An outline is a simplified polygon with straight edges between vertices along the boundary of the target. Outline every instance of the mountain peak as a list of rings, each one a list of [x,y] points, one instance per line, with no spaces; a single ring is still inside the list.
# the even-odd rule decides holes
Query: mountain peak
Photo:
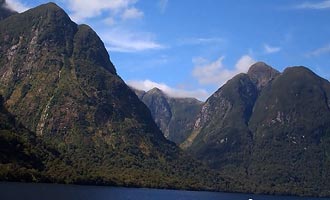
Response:
[[[153,88],[146,93],[154,94],[165,95],[163,91],[156,87]]]
[[[284,70],[282,74],[284,76],[289,77],[292,79],[294,78],[298,80],[301,79],[307,81],[305,82],[310,82],[310,84],[315,81],[318,82],[321,80],[327,81],[327,82],[329,81],[321,77],[308,68],[303,66],[292,66],[294,67],[289,67]]]
[[[146,93],[135,89],[135,92],[137,95],[145,104],[150,110],[155,122],[162,131],[165,137],[171,141],[177,144],[181,143],[187,138],[189,134],[192,130],[194,126],[195,119],[202,105],[201,101],[191,98],[178,98],[165,94],[160,88],[155,87]]]
[[[254,64],[253,64],[248,71],[248,73],[247,73],[250,78],[256,85],[258,89],[259,90],[266,86],[267,84],[280,74],[280,72],[279,72],[270,66],[263,62],[258,62]]]
[[[45,8],[53,10],[64,10],[62,8],[57,5],[57,4],[53,2],[48,2],[50,3],[46,3],[39,6],[36,8],[42,9],[40,8],[44,8],[45,10]]]
[[[275,72],[279,73],[279,72],[264,62],[260,62],[262,61],[258,62],[254,63],[256,64],[251,65],[251,66],[248,71],[249,76],[251,74],[263,72]]]
[[[78,26],[78,30],[74,38],[74,42],[77,48],[75,49],[74,54],[79,57],[84,58],[86,58],[93,62],[94,67],[95,65],[100,66],[104,68],[113,74],[116,74],[116,70],[114,66],[110,60],[109,55],[106,49],[104,44],[97,34],[90,26],[84,24]]]
[[[40,16],[42,16],[42,20],[46,22],[46,21],[61,22],[61,24],[69,23],[73,23],[72,22],[70,18],[66,12],[60,7],[56,4],[51,2],[49,3],[43,4],[34,8],[31,9],[26,12],[25,11],[26,15],[25,17],[30,18],[34,18]]]

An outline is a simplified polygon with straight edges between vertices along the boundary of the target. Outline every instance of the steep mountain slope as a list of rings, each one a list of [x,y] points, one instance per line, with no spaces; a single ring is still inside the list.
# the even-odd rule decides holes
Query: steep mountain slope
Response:
[[[288,68],[281,74],[263,63],[257,63],[252,66],[247,74],[239,74],[229,81],[208,99],[204,105],[195,124],[195,129],[182,146],[194,154],[200,159],[205,161],[209,166],[238,179],[243,180],[248,191],[266,193],[280,193],[304,195],[330,195],[329,190],[330,186],[327,181],[330,177],[329,168],[330,142],[329,138],[330,130],[330,114],[329,105],[330,83],[319,77],[305,67],[296,67]]]
[[[17,14],[0,21],[0,93],[3,97],[5,108],[16,117],[17,121],[32,132],[36,133],[38,139],[49,148],[56,149],[61,159],[69,168],[53,168],[53,172],[47,171],[46,175],[53,174],[58,174],[59,182],[127,185],[148,187],[197,188],[211,189],[228,188],[222,178],[200,166],[199,162],[194,161],[183,154],[175,144],[167,141],[153,120],[149,110],[120,78],[111,62],[103,43],[93,30],[86,25],[76,25],[63,10],[53,3],[49,3],[30,10],[21,14]]]
[[[263,185],[263,187],[272,187],[275,183],[274,190],[281,190],[319,194],[329,193],[330,163],[330,113],[329,104],[330,86],[329,82],[319,77],[308,69],[303,67],[292,67],[286,69],[273,83],[268,89],[263,91],[257,101],[252,115],[250,121],[250,128],[253,133],[254,142],[253,153],[251,157],[251,164],[248,169],[249,177],[257,183]]]
[[[3,106],[3,99],[0,95],[0,181],[20,181],[49,182],[49,181],[56,182],[63,182],[68,176],[64,177],[57,169],[68,170],[68,174],[73,176],[77,173],[64,163],[65,159],[64,157],[60,156],[58,152],[54,149],[49,148],[33,133],[20,124],[16,122],[15,117],[8,112]]]
[[[0,176],[1,180],[22,179],[28,179],[32,180],[32,176],[38,177],[40,174],[40,168],[43,167],[42,162],[41,155],[37,156],[32,153],[35,149],[31,153],[31,149],[34,147],[27,141],[22,139],[22,135],[30,136],[32,133],[22,127],[19,127],[15,121],[14,117],[7,112],[3,106],[3,100],[0,95],[0,170],[1,174]]]
[[[158,88],[155,88],[147,92],[136,90],[135,91],[137,95],[147,106],[150,110],[153,117],[156,123],[161,130],[164,134],[166,138],[178,144],[182,143],[187,137],[192,130],[194,121],[203,103],[193,98],[176,98],[170,97],[165,94]]]
[[[203,106],[196,122],[193,132],[181,147],[184,148],[189,148],[200,159],[206,160],[210,166],[217,168],[220,166],[228,168],[228,170],[238,170],[241,166],[245,166],[245,160],[250,151],[252,143],[252,136],[248,128],[248,121],[251,115],[254,103],[258,94],[257,89],[255,86],[246,74],[239,74],[229,81],[209,98]],[[221,156],[219,156],[219,152],[221,152]]]
[[[0,20],[2,20],[14,14],[15,14],[17,13],[13,11],[8,8],[5,0],[0,0]]]

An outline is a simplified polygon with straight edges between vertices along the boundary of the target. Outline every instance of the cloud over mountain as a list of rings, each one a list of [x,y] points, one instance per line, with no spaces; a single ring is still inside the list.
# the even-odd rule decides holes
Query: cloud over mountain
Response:
[[[129,80],[131,81],[127,81],[127,84],[132,87],[139,90],[148,91],[154,88],[158,88],[164,92],[166,94],[172,97],[180,98],[189,97],[196,98],[200,100],[204,100],[209,96],[208,92],[202,89],[189,90],[178,88],[171,87],[167,85],[164,83],[159,83],[149,80]]]
[[[7,0],[4,2],[6,2],[9,8],[15,11],[19,12],[23,12],[29,9],[30,8],[23,3],[20,2],[22,1],[16,0]]]
[[[200,84],[205,85],[215,85],[220,86],[222,85],[228,80],[238,73],[247,72],[250,66],[254,63],[255,63],[254,59],[248,55],[243,55],[236,63],[234,69],[230,69],[225,66],[224,67],[223,60],[226,58],[223,56],[219,57],[217,60],[213,61],[209,61],[203,58],[196,58],[192,61],[195,65],[192,74],[198,81]]]

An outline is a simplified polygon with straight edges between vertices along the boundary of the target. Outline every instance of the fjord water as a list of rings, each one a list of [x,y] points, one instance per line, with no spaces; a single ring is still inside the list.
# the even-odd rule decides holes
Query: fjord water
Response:
[[[137,188],[125,188],[93,186],[62,185],[54,184],[43,184],[21,183],[10,183],[4,182],[0,184],[0,200],[45,200],[43,199],[51,200],[106,200],[246,200],[250,199],[257,200],[330,200],[330,198],[318,198],[300,197],[278,196],[263,195],[241,194],[230,193],[212,192],[184,191]]]

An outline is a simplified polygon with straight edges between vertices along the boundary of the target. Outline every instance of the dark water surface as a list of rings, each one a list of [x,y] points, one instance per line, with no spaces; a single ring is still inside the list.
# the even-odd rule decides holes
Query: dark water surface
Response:
[[[41,184],[19,183],[14,183],[0,182],[0,200],[73,200],[77,199],[82,200],[247,200],[251,199],[256,200],[330,200],[330,198],[307,198],[297,197],[275,196],[258,195],[229,193],[211,192],[180,191],[170,190],[146,189],[124,188],[109,187],[89,186],[62,185],[52,184]]]

